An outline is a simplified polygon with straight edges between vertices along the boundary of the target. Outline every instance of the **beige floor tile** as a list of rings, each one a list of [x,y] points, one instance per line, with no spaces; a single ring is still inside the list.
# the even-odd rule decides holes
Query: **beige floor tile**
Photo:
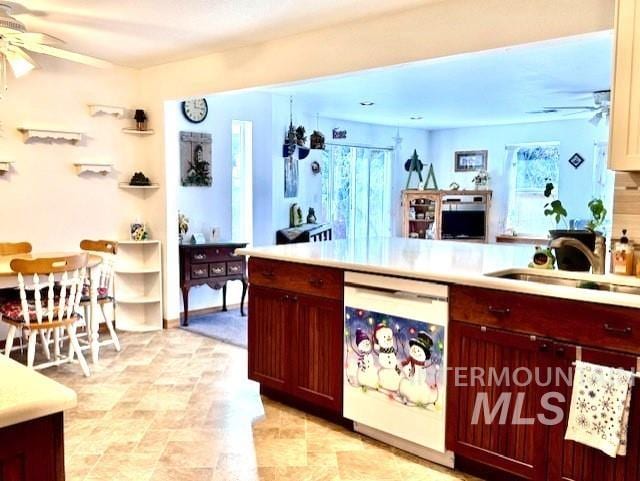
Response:
[[[75,364],[48,369],[44,373],[76,390],[79,396],[78,406],[64,414],[67,481],[424,481],[479,480],[430,463],[359,435],[342,427],[261,396],[257,384],[246,379],[247,359],[245,350],[177,329],[152,334],[122,333],[120,337],[124,349],[120,353],[108,348],[102,349],[99,369],[94,369],[90,378],[83,378]]]

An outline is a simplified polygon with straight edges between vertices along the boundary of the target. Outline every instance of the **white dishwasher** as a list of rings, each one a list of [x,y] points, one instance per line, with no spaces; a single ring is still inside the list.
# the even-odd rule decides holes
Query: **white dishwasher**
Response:
[[[445,450],[445,428],[448,304],[448,289],[446,285],[401,278],[351,272],[345,272],[344,417],[353,420],[356,431],[447,466],[453,467],[453,453]]]

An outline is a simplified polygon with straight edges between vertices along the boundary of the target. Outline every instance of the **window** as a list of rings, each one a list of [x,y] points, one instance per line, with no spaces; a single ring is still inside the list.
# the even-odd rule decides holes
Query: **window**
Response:
[[[559,143],[542,143],[540,144],[523,144],[507,147],[507,155],[511,157],[510,191],[508,213],[508,226],[519,234],[546,235],[550,226],[549,219],[543,214],[544,206],[548,201],[543,194],[547,182],[553,182],[557,192],[559,180]]]
[[[232,120],[231,154],[232,160],[231,222],[233,240],[251,242],[253,234],[252,229],[253,224],[252,219],[253,215],[252,208],[252,121]]]
[[[390,177],[391,149],[383,149],[337,145],[328,145],[323,153],[322,166],[322,205],[324,217],[333,224],[333,237],[337,239],[345,238],[389,236],[391,231],[391,223],[389,207],[390,203],[391,184]]]

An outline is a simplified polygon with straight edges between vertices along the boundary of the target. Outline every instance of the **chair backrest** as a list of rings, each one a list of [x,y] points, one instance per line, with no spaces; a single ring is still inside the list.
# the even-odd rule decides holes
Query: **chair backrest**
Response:
[[[18,274],[18,280],[23,318],[26,325],[36,322],[40,325],[43,321],[70,320],[75,317],[78,310],[82,294],[82,284],[86,275],[87,253],[75,254],[75,255],[46,258],[24,259],[13,259],[10,264],[11,269]],[[43,303],[42,294],[46,289],[47,301]],[[25,282],[25,276],[32,279],[31,283]],[[56,294],[56,277],[58,277],[58,289]]]
[[[29,254],[32,250],[32,245],[28,242],[17,242],[13,243],[7,242],[0,242],[0,255]]]
[[[99,296],[112,295],[112,291],[115,263],[115,256],[117,252],[118,243],[116,241],[102,240],[93,240],[85,239],[80,242],[80,249],[91,252],[101,256],[103,261],[98,268],[99,276],[93,278],[97,279],[95,286],[90,286],[95,288]]]

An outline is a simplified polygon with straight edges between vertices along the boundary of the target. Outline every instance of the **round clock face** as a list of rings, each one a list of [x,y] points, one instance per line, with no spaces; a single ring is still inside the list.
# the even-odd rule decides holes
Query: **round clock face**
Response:
[[[200,98],[198,99],[192,99],[182,102],[182,110],[184,115],[186,119],[193,123],[199,123],[205,120],[207,116],[208,112],[208,106],[205,98]]]

